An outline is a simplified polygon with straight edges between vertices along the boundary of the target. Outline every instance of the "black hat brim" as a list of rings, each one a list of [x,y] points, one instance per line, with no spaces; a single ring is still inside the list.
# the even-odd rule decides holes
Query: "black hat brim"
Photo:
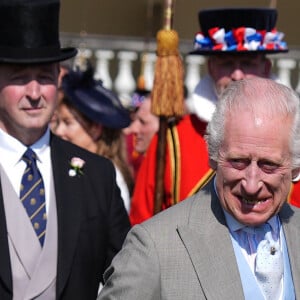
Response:
[[[1,56],[1,48],[0,51],[0,63],[19,64],[36,64],[51,63],[63,61],[74,57],[77,53],[77,49],[75,48],[70,47],[68,48],[64,48],[60,49],[57,53],[50,55],[46,53],[42,56],[40,52],[38,56],[34,52],[34,50],[30,49],[32,51],[28,51],[28,53],[26,56],[26,51],[23,51],[23,55],[15,55],[13,52],[10,56],[6,50],[6,54],[6,55]]]

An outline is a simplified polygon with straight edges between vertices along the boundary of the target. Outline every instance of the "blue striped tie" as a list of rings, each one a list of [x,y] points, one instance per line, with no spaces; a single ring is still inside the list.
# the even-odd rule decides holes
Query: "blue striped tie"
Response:
[[[29,147],[24,154],[22,158],[26,163],[27,165],[22,178],[20,192],[20,198],[25,208],[30,219],[34,229],[42,247],[44,243],[46,226],[46,221],[45,194],[44,186],[42,177],[38,169],[36,162],[36,155],[34,151]]]

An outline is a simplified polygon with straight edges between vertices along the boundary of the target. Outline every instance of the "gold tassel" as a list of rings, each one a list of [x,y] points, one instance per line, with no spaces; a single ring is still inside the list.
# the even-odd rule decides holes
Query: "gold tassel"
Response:
[[[182,60],[179,54],[178,48],[179,40],[177,32],[170,29],[163,29],[157,32],[157,59],[155,68],[154,81],[151,97],[152,101],[151,109],[153,114],[166,117],[181,116],[184,114],[184,70]]]

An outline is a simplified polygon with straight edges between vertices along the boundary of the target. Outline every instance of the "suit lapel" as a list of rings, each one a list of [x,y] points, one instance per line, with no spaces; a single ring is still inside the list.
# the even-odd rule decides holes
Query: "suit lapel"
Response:
[[[212,202],[204,193],[200,194],[194,203],[188,225],[178,228],[179,234],[188,252],[196,272],[203,291],[208,299],[240,299],[244,298],[242,286],[234,252],[232,244],[225,221],[224,215],[217,198],[212,188]]]
[[[285,204],[279,215],[282,223],[286,241],[289,255],[290,264],[292,272],[294,287],[297,299],[300,298],[300,257],[299,253],[300,249],[300,224],[299,219],[300,221],[300,216],[299,209],[295,208],[294,212],[290,205]]]
[[[54,136],[51,137],[51,156],[53,171],[57,210],[58,238],[58,255],[57,278],[57,292],[59,297],[65,285],[70,272],[79,234],[81,219],[81,201],[85,199],[83,192],[82,186],[84,179],[83,177],[74,176],[74,177],[69,176],[68,172],[70,168],[70,159],[74,156],[68,144],[63,143]]]
[[[10,258],[7,233],[6,218],[4,208],[4,204],[3,199],[1,181],[0,183],[0,245],[1,243],[0,252],[0,276],[1,280],[0,281],[4,283],[5,289],[6,289],[12,293],[12,276],[11,271]]]

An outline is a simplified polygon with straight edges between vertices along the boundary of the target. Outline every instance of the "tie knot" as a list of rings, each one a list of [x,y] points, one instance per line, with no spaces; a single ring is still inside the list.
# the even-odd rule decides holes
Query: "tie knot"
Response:
[[[263,237],[265,233],[271,231],[271,227],[269,223],[265,223],[259,226],[253,227],[249,226],[245,226],[241,228],[241,231],[243,231],[249,234],[254,235],[263,235]]]
[[[271,228],[270,224],[266,223],[264,224],[263,224],[257,227],[255,227],[255,238],[257,241],[258,244],[261,240],[265,239],[266,235],[266,234],[270,232],[271,235]]]
[[[260,243],[260,241],[264,240],[267,233],[269,232],[271,236],[272,236],[270,224],[266,223],[259,226],[254,227],[248,226],[243,227],[241,230],[242,233],[243,231],[246,235],[244,236],[248,238],[246,239],[250,239],[254,246],[254,249],[256,249],[258,244]],[[249,254],[251,252],[250,250]]]
[[[271,231],[271,227],[269,223],[265,223],[257,227],[255,227],[255,232],[259,233],[263,233],[264,234]]]
[[[36,154],[31,148],[27,148],[26,152],[23,154],[22,159],[28,164],[34,163],[36,162],[36,158],[37,158]]]

